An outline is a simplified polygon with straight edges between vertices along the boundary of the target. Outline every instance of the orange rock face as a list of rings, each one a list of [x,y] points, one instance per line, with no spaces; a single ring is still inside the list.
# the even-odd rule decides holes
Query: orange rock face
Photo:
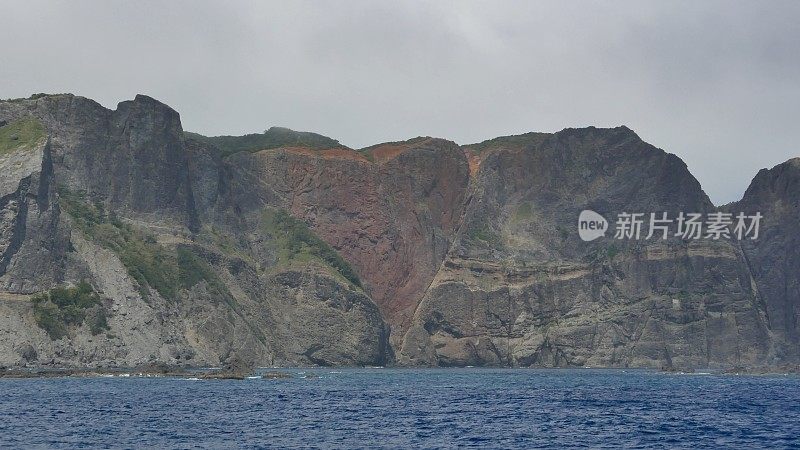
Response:
[[[356,270],[368,294],[379,306],[383,315],[392,328],[392,341],[397,342],[407,328],[417,305],[444,259],[461,218],[470,175],[468,163],[461,149],[452,142],[429,138],[413,140],[405,143],[380,145],[370,149],[367,157],[362,153],[347,149],[315,151],[294,148],[262,151],[253,156],[258,173],[254,175],[268,184],[277,205],[290,211],[292,215],[305,220],[316,233],[335,248]]]

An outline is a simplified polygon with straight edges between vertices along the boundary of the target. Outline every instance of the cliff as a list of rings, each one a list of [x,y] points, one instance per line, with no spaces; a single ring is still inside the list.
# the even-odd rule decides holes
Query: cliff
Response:
[[[0,101],[0,366],[49,366],[222,365],[237,358],[256,365],[415,365],[604,366],[669,368],[773,366],[798,362],[798,169],[797,159],[757,175],[741,202],[725,208],[766,216],[759,240],[642,239],[581,241],[575,228],[579,212],[590,209],[610,219],[623,212],[709,213],[716,210],[680,159],[646,143],[628,128],[589,128],[503,137],[466,147],[438,138],[422,137],[355,150],[324,136],[278,128],[246,136],[207,137],[183,131],[177,111],[141,94],[111,111],[88,99],[68,94]]]
[[[774,333],[778,360],[797,361],[800,356],[800,251],[800,158],[794,158],[771,169],[763,169],[756,175],[741,201],[728,206],[730,210],[743,211],[749,214],[761,213],[764,217],[758,239],[742,241],[741,247],[745,256],[745,264],[751,274],[756,297],[765,312],[770,330]]]
[[[680,159],[641,141],[631,130],[624,127],[613,129],[569,129],[550,135],[540,134],[492,141],[466,149],[480,157],[460,233],[416,312],[413,326],[404,339],[398,359],[403,363],[429,365],[604,366],[671,368],[763,365],[772,355],[770,334],[763,310],[758,304],[737,248],[731,242],[681,239],[617,240],[610,236],[587,243],[578,238],[576,220],[581,210],[590,209],[610,219],[623,212],[666,212],[673,218],[681,211],[704,213],[715,209]]]
[[[386,363],[388,332],[376,306],[358,284],[340,275],[348,267],[325,242],[315,236],[304,223],[282,216],[282,210],[265,207],[249,214],[226,202],[225,191],[238,181],[228,177],[232,169],[208,148],[185,139],[177,112],[143,95],[110,111],[90,100],[67,94],[0,103],[0,121],[13,128],[30,121],[42,129],[41,136],[28,143],[12,141],[0,156],[2,171],[2,251],[0,309],[4,310],[0,322],[0,365],[114,367],[157,363],[175,365],[222,365],[235,357],[256,365],[376,365]],[[97,298],[74,291],[83,280],[90,285]],[[216,213],[220,221],[200,221]]]

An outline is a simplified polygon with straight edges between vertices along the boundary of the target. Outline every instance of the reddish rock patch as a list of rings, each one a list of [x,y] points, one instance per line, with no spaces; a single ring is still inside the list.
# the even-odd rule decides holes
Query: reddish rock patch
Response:
[[[452,142],[435,139],[428,139],[406,144],[387,144],[371,149],[373,157],[381,164],[365,165],[366,157],[351,150],[335,149],[319,152],[306,149],[286,149],[282,152],[261,152],[258,156],[260,167],[259,179],[270,180],[270,187],[278,198],[278,205],[307,222],[316,233],[335,248],[354,268],[371,298],[377,303],[385,319],[392,326],[392,340],[400,339],[410,323],[415,309],[443,261],[462,213],[469,176],[468,164],[460,148]],[[407,157],[397,159],[401,153]]]

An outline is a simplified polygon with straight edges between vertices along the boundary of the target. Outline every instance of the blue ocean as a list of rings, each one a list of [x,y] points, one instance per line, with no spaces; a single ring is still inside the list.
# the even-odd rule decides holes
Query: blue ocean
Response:
[[[0,446],[10,448],[500,448],[513,449],[586,447],[591,448],[800,448],[800,376],[745,376],[702,374],[667,374],[640,370],[408,369],[286,369],[291,379],[203,380],[172,378],[68,378],[0,380]]]

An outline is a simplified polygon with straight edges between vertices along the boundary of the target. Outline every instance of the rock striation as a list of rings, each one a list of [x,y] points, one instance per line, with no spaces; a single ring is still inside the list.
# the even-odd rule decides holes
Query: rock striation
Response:
[[[769,169],[763,169],[756,175],[741,201],[725,207],[732,211],[743,211],[749,214],[762,213],[764,217],[759,239],[742,241],[741,245],[745,266],[752,279],[755,297],[764,310],[774,337],[776,359],[780,361],[797,361],[800,356],[800,287],[798,276],[800,272],[800,188],[800,158],[795,158]]]
[[[667,368],[751,366],[764,364],[771,355],[770,332],[763,310],[754,296],[740,251],[728,241],[685,241],[677,238],[642,240],[601,239],[588,243],[580,240],[575,227],[580,210],[590,209],[610,218],[622,212],[666,212],[673,218],[681,211],[705,213],[715,209],[681,160],[643,142],[627,127],[613,129],[568,129],[552,135],[539,134],[496,140],[466,149],[480,154],[481,162],[475,176],[461,229],[443,265],[420,304],[399,353],[399,362],[416,365],[606,366]]]
[[[418,366],[650,367],[667,369],[775,367],[800,361],[798,222],[800,218],[800,164],[797,158],[758,174],[740,202],[716,208],[680,159],[644,142],[630,128],[588,128],[502,137],[466,147],[438,138],[422,137],[355,150],[324,136],[278,128],[246,136],[207,137],[183,131],[178,112],[143,94],[110,110],[88,99],[71,95],[40,95],[0,103],[0,363],[5,367],[269,366],[313,365],[352,366],[392,364]],[[688,240],[671,235],[666,239],[618,240],[609,235],[587,243],[579,239],[575,221],[582,210],[593,210],[609,220],[624,212],[661,213],[733,211],[765,216],[759,239]]]
[[[388,356],[388,330],[373,300],[311,251],[298,251],[278,258],[286,249],[261,243],[276,237],[265,233],[261,214],[248,214],[226,200],[228,190],[240,190],[237,179],[229,178],[233,168],[203,144],[185,139],[177,112],[151,98],[141,95],[111,111],[90,100],[68,94],[0,103],[0,117],[9,125],[34,119],[46,130],[41,140],[11,147],[0,155],[2,198],[0,220],[0,310],[4,311],[0,320],[0,365],[132,367],[148,364],[223,366],[234,357],[253,365],[382,365]],[[103,298],[105,327],[92,329],[78,305],[35,302],[37,294],[88,280]],[[52,328],[64,325],[68,332],[54,340]],[[300,246],[326,246],[325,241],[301,242]],[[284,247],[298,243],[282,242]]]

